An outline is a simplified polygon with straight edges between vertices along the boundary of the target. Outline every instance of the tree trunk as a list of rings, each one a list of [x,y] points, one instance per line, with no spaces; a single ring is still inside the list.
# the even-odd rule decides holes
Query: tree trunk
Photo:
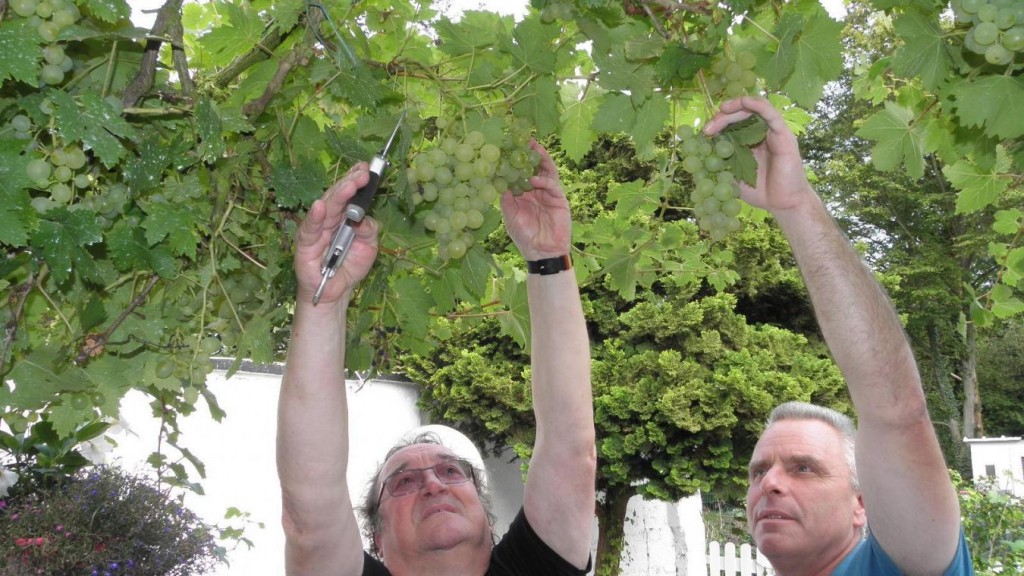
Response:
[[[950,440],[947,449],[947,453],[951,458],[953,467],[963,470],[964,464],[969,464],[969,459],[963,437],[961,422],[961,407],[956,398],[945,356],[942,352],[938,332],[938,328],[933,322],[927,329],[929,352],[932,366],[931,371],[937,386],[942,404],[940,413],[946,415],[946,424],[950,432]]]
[[[603,501],[599,501],[597,505],[597,514],[599,526],[598,542],[596,553],[595,576],[619,576],[622,551],[624,546],[624,525],[629,498],[634,494],[629,488],[610,489],[605,493]]]
[[[966,327],[965,342],[965,353],[961,363],[961,375],[963,380],[964,396],[964,406],[963,410],[964,424],[963,430],[964,434],[971,438],[984,437],[984,432],[981,414],[982,407],[977,385],[976,362],[976,330],[973,322],[968,322]]]

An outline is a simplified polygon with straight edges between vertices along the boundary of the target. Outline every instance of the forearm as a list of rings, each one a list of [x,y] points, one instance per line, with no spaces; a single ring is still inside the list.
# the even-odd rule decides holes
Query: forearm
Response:
[[[906,422],[907,416],[927,417],[924,397],[912,352],[899,319],[887,295],[861,257],[851,245],[818,198],[814,197],[792,210],[775,215],[789,241],[808,289],[819,325],[835,360],[847,381],[859,418]]]
[[[565,451],[586,449],[594,445],[594,432],[590,372],[590,347],[575,274],[571,270],[551,275],[529,275],[527,281],[531,323],[531,366],[533,385],[534,409],[537,421],[537,439],[539,446],[551,439],[555,449]]]
[[[277,450],[277,467],[282,489],[283,520],[288,542],[289,574],[315,573],[322,560],[337,561],[337,549],[344,547],[361,550],[346,479],[348,452],[348,423],[344,373],[345,303],[341,301],[328,310],[314,309],[310,304],[300,303],[297,307],[291,343],[279,400]],[[309,573],[299,566],[311,567]]]
[[[589,556],[595,485],[596,453],[591,390],[589,342],[574,272],[570,270],[548,276],[530,275],[527,281],[530,306],[533,401],[537,425],[536,438],[524,496],[525,512],[531,525],[544,542],[564,558],[578,567],[584,567]]]

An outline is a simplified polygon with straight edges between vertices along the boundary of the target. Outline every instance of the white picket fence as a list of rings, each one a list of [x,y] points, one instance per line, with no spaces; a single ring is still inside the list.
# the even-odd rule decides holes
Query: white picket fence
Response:
[[[736,544],[729,542],[723,545],[715,541],[710,541],[708,545],[707,563],[708,571],[708,576],[774,576],[774,571],[765,556],[749,544],[742,544],[737,548]]]

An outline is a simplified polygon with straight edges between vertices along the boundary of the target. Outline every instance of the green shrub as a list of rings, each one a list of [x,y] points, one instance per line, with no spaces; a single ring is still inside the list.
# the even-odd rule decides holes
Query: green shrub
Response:
[[[1024,499],[998,489],[985,483],[970,484],[954,470],[952,476],[959,495],[963,525],[977,574],[1017,574],[1024,570]]]
[[[213,531],[192,512],[183,506],[180,499],[158,489],[150,479],[130,474],[116,467],[101,467],[81,471],[57,484],[28,492],[18,491],[10,498],[0,501],[0,572],[5,576],[109,576],[189,576],[209,573],[219,560]]]

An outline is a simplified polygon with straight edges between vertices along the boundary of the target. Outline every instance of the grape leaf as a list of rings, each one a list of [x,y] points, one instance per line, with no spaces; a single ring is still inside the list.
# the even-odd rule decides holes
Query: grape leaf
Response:
[[[274,324],[272,315],[265,312],[261,314],[259,313],[253,315],[247,322],[238,352],[238,358],[246,358],[258,363],[269,363],[273,361],[273,342],[272,335]]]
[[[31,218],[30,197],[26,189],[30,185],[26,170],[30,157],[20,153],[25,143],[14,140],[0,140],[0,243],[12,246],[24,246],[28,240],[28,232]]]
[[[996,212],[993,225],[993,230],[1002,234],[1014,235],[1018,233],[1024,223],[1020,220],[1024,214],[1020,210],[1015,209],[1011,210],[1000,210]]]
[[[946,44],[943,39],[943,31],[939,29],[936,13],[929,17],[917,12],[912,11],[903,14],[896,19],[893,25],[897,35],[903,38],[903,45],[896,50],[892,60],[893,69],[896,73],[905,77],[920,77],[924,87],[932,91],[942,82],[949,70],[949,61]]]
[[[978,211],[992,204],[1008,187],[1012,181],[1011,176],[1007,173],[1010,168],[1010,161],[1003,146],[997,146],[996,164],[990,168],[982,168],[972,159],[968,158],[960,160],[953,164],[944,166],[943,173],[953,186],[959,190],[956,203],[956,210],[958,214]]]
[[[568,157],[574,161],[579,162],[591,148],[598,136],[591,127],[601,100],[598,96],[600,92],[596,87],[588,91],[582,99],[578,98],[583,89],[575,83],[566,83],[562,88],[563,111],[561,117],[562,130],[560,135],[562,147]]]
[[[95,418],[95,413],[91,405],[81,409],[77,409],[70,405],[69,401],[61,401],[63,402],[51,404],[46,415],[46,421],[52,424],[54,430],[60,438],[66,438],[71,436],[79,427]]]
[[[1004,284],[997,284],[993,288],[990,294],[991,302],[991,312],[998,318],[1008,318],[1024,311],[1024,303],[1018,297],[1014,296],[1012,288]]]
[[[872,163],[880,170],[886,171],[895,169],[902,161],[905,165],[907,172],[912,178],[920,178],[924,172],[924,145],[920,127],[910,125],[914,120],[914,112],[887,100],[884,110],[869,117],[857,131],[856,135],[876,142],[872,149]]]
[[[84,305],[81,303],[75,303],[79,313],[79,320],[82,331],[89,331],[106,320],[108,316],[102,302],[98,296],[92,295]]]
[[[130,190],[135,194],[141,194],[153,189],[161,182],[163,170],[169,166],[176,158],[171,149],[165,145],[156,137],[149,137],[137,144],[137,156],[124,164],[124,174]]]
[[[647,186],[645,182],[640,180],[636,180],[626,183],[613,182],[609,184],[607,200],[615,203],[615,211],[618,216],[627,219],[638,213],[649,214],[654,212],[661,204],[661,190],[654,186]]]
[[[512,36],[514,44],[507,49],[518,61],[534,73],[544,75],[552,74],[555,70],[556,55],[553,48],[560,32],[560,28],[556,26],[548,26],[541,23],[537,16],[525,19],[514,28]]]
[[[1024,276],[1024,247],[1016,247],[1007,254],[1006,262],[1007,270],[1020,277]]]
[[[270,10],[273,15],[273,21],[278,29],[284,32],[291,30],[298,22],[305,12],[307,5],[307,0],[275,0],[271,6]]]
[[[29,25],[27,20],[16,19],[12,21],[0,21],[0,87],[3,87],[5,80],[9,78],[34,86],[38,84],[39,64],[43,57],[42,49],[39,44],[41,40],[35,29]]]
[[[356,105],[371,108],[381,101],[385,94],[382,84],[368,67],[361,65],[353,67],[347,66],[341,68],[341,74],[338,76],[338,68],[330,65],[325,59],[324,66],[313,69],[328,73],[319,80],[326,80],[337,77],[329,86],[330,93],[340,98],[349,100]]]
[[[167,250],[160,246],[150,247],[146,241],[142,229],[130,227],[123,222],[119,222],[108,235],[106,243],[112,260],[117,268],[123,272],[139,270],[152,270],[164,278],[170,278],[175,272],[175,263],[173,258]]]
[[[474,298],[482,298],[487,288],[491,275],[493,260],[490,254],[478,244],[473,244],[461,260],[459,268],[465,288]]]
[[[298,168],[294,168],[288,165],[281,165],[273,167],[269,178],[270,187],[275,190],[275,197],[278,205],[284,208],[294,208],[300,206],[309,206],[322,195],[324,183],[328,178],[321,164],[303,157]]]
[[[515,104],[514,109],[516,115],[528,118],[537,129],[539,136],[545,136],[555,130],[559,126],[558,97],[558,88],[552,76],[541,76],[528,83],[521,92],[521,99]]]
[[[391,301],[394,311],[403,331],[415,338],[422,339],[427,336],[428,330],[429,311],[433,303],[433,299],[416,277],[406,276],[395,279],[390,284],[395,297]]]
[[[508,312],[497,317],[504,333],[509,336],[521,346],[528,349],[530,342],[530,331],[529,310],[524,273],[520,270],[516,270],[511,274],[506,274],[506,281],[501,296],[501,300]]]
[[[122,20],[127,20],[131,14],[131,10],[128,4],[123,0],[85,0],[77,2],[86,8],[90,14],[101,20],[110,23],[116,23]]]
[[[102,240],[100,229],[95,214],[87,210],[70,211],[62,207],[49,210],[41,221],[38,228],[31,236],[31,244],[41,249],[43,258],[49,266],[54,280],[59,284],[68,278],[73,268],[81,266],[92,266],[92,256],[85,248]]]
[[[630,133],[636,146],[638,159],[651,159],[655,153],[655,140],[662,131],[671,113],[669,101],[659,96],[653,96],[644,102],[637,110],[636,121]]]
[[[654,66],[654,70],[661,85],[668,87],[685,85],[689,80],[693,79],[698,71],[710,66],[711,58],[707,55],[694,52],[681,45],[670,45],[664,49]]]
[[[457,23],[446,17],[439,20],[435,25],[435,30],[438,36],[440,51],[455,56],[472,53],[476,51],[485,49],[495,43],[498,38],[508,38],[509,29],[507,24],[509,20],[495,13],[483,11],[467,11]]]
[[[821,97],[826,83],[837,78],[843,71],[842,43],[837,41],[845,25],[832,19],[824,11],[819,11],[807,20],[798,34],[793,35],[793,44],[792,49],[795,60],[792,74],[783,86],[784,91],[798,103],[809,108],[813,107]]]
[[[43,345],[33,350],[15,364],[10,373],[9,377],[16,385],[10,397],[13,405],[29,408],[38,408],[53,400],[61,391],[78,391],[90,388],[89,381],[81,368],[70,364],[68,359],[56,345]]]
[[[215,27],[199,39],[199,44],[209,51],[207,55],[209,62],[217,66],[226,66],[235,58],[246,53],[255,46],[261,40],[264,28],[264,24],[258,13],[240,4],[221,1],[215,3],[217,10],[225,20],[221,25]]]
[[[1004,75],[987,75],[978,80],[965,79],[952,87],[953,107],[960,120],[962,125],[970,127],[983,127],[986,133],[992,136],[1005,139],[1016,138],[1024,135],[1024,77]]]
[[[630,301],[634,298],[639,275],[639,268],[640,254],[631,250],[628,246],[618,245],[612,247],[607,256],[602,271],[610,276],[610,285],[626,300]]]
[[[626,60],[621,50],[617,50],[609,55],[595,55],[594,59],[599,68],[598,83],[604,90],[626,92],[639,101],[648,98],[653,93],[654,85],[647,66]]]
[[[203,98],[197,103],[194,114],[194,120],[199,142],[197,153],[204,162],[214,162],[224,154],[225,147],[222,135],[221,122],[215,105],[209,98]]]
[[[80,95],[80,106],[65,91],[52,91],[50,96],[54,106],[54,114],[57,128],[67,143],[80,141],[86,149],[92,149],[106,167],[113,168],[128,152],[117,137],[131,138],[135,131],[121,116],[112,104],[102,99],[99,93],[87,92]]]
[[[197,234],[198,222],[198,216],[191,205],[176,203],[150,203],[143,207],[148,216],[140,223],[145,232],[145,239],[152,246],[167,238],[168,242],[168,247],[173,254],[187,256],[191,259],[195,259],[198,240]]]
[[[785,13],[779,20],[775,28],[775,35],[778,39],[778,48],[773,56],[762,68],[765,81],[772,86],[781,86],[792,73],[796,65],[796,57],[794,51],[795,38],[803,27],[804,18],[798,14],[792,13]]]
[[[842,44],[837,41],[844,25],[831,19],[821,8],[805,19],[802,15],[794,13],[784,14],[776,26],[775,34],[779,41],[778,49],[762,70],[769,85],[780,87],[797,102],[806,107],[812,107],[822,95],[824,83],[836,78],[842,71]]]
[[[594,129],[600,132],[611,133],[625,132],[629,131],[635,122],[636,112],[629,97],[618,93],[609,93],[602,96],[593,125]]]
[[[435,308],[439,314],[444,314],[452,310],[456,307],[456,298],[461,298],[468,299],[470,296],[463,287],[461,278],[457,270],[449,267],[444,270],[440,276],[431,278],[428,290],[432,296]]]

